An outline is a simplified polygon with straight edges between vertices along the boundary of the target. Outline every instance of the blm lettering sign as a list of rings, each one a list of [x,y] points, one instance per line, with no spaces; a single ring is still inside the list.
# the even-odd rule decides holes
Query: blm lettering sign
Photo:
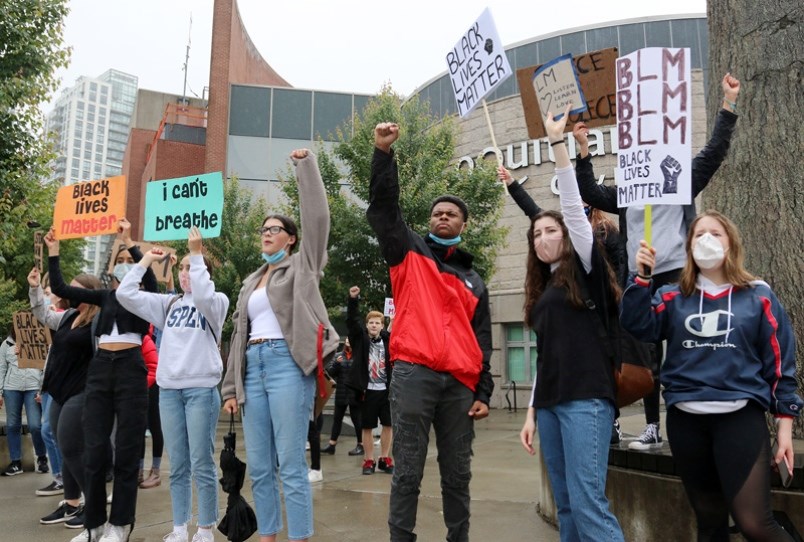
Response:
[[[383,312],[384,316],[391,318],[395,318],[395,307],[393,298],[385,298],[384,303],[384,308]]]
[[[187,239],[190,228],[196,225],[204,238],[213,238],[220,235],[222,222],[223,200],[223,181],[221,172],[216,172],[194,176],[150,182],[146,184],[146,196],[144,216],[144,238],[149,241],[178,240]]]
[[[446,61],[459,114],[463,117],[467,116],[487,95],[512,74],[509,63],[495,26],[490,10],[486,8],[477,20],[461,37],[456,44],[446,55]]]
[[[615,68],[618,52],[616,48],[608,48],[572,57],[572,61],[584,101],[583,111],[571,112],[567,124],[566,131],[571,131],[575,123],[584,122],[591,128],[616,124],[616,93]],[[533,139],[540,139],[546,136],[543,124],[546,113],[542,113],[533,76],[545,65],[536,65],[516,70],[516,74],[529,137]]]
[[[34,234],[34,262],[35,266],[41,273],[43,264],[43,235],[41,231],[35,231]]]
[[[176,249],[139,241],[135,242],[143,254],[156,247],[163,251],[164,256],[157,261],[151,264],[151,268],[159,282],[166,283],[172,274],[172,270],[171,255],[176,255]],[[114,268],[117,263],[117,259],[120,253],[128,250],[126,243],[119,239],[115,239],[107,270],[108,275],[113,275]]]
[[[16,343],[19,347],[18,364],[20,368],[28,368],[43,369],[51,343],[50,329],[40,323],[29,310],[14,313],[13,320],[16,337]]]
[[[619,145],[615,177],[617,188],[618,207],[652,204],[689,204],[691,200],[691,60],[689,48],[656,48],[644,48],[616,60],[617,98],[617,129]]]
[[[56,238],[60,240],[117,233],[117,221],[125,216],[126,192],[126,176],[117,176],[105,179],[80,182],[60,188],[57,194],[53,223]]]

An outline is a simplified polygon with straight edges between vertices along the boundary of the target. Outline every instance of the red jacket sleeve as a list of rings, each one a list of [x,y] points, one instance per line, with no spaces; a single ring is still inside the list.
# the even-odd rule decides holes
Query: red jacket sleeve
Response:
[[[146,367],[148,371],[147,382],[149,388],[156,382],[156,371],[158,363],[158,352],[149,331],[149,334],[143,335],[142,348],[142,353]]]

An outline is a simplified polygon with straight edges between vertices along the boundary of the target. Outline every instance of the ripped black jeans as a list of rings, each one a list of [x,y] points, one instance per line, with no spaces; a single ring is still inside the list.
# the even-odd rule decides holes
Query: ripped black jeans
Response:
[[[419,492],[427,454],[431,425],[435,432],[442,491],[443,513],[448,542],[465,542],[469,540],[470,492],[472,444],[474,437],[474,423],[468,413],[474,401],[474,393],[449,374],[434,371],[424,366],[396,360],[390,387],[390,397],[393,432],[393,452],[395,467],[391,487],[389,518],[390,542],[412,542],[416,540],[415,530]]]

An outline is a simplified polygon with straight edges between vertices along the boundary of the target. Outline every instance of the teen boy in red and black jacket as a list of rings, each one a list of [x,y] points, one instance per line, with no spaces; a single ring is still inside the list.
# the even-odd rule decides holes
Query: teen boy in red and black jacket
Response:
[[[391,146],[399,136],[399,125],[382,122],[375,127],[375,147],[371,169],[370,202],[366,215],[377,236],[383,256],[389,266],[396,312],[390,348],[394,370],[390,393],[396,466],[392,483],[389,513],[390,541],[413,541],[418,497],[426,457],[430,426],[435,428],[441,477],[444,521],[448,528],[447,540],[468,541],[470,509],[469,481],[471,477],[470,462],[474,434],[473,421],[488,416],[488,403],[493,387],[489,363],[492,347],[488,293],[482,279],[472,268],[472,255],[456,247],[468,220],[468,209],[462,200],[454,196],[440,196],[432,204],[428,236],[423,238],[405,225],[400,208],[398,171]]]

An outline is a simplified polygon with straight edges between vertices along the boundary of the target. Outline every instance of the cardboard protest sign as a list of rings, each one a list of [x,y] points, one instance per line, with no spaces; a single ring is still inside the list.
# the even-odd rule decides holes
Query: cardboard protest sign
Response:
[[[177,250],[160,245],[155,245],[150,243],[137,241],[136,243],[143,254],[155,247],[159,248],[164,252],[165,256],[150,266],[159,282],[166,283],[172,274],[172,267],[170,255],[176,255]],[[108,275],[112,275],[115,266],[117,262],[117,258],[120,253],[127,250],[126,244],[119,239],[115,239],[115,243],[112,248],[111,256],[107,270]]]
[[[144,218],[144,239],[151,241],[175,240],[186,239],[190,228],[194,226],[198,227],[204,238],[213,238],[220,235],[222,222],[223,200],[223,178],[220,172],[167,180],[147,182]]]
[[[56,238],[60,240],[117,233],[117,221],[125,216],[126,193],[126,176],[118,176],[105,179],[80,182],[60,188],[57,195],[53,224]]]
[[[39,270],[40,274],[43,270],[42,268],[43,262],[43,233],[40,231],[36,231],[34,234],[34,259],[35,267]]]
[[[13,321],[16,337],[16,343],[19,347],[18,362],[19,368],[28,368],[43,369],[51,343],[51,336],[50,329],[40,323],[29,310],[14,313]]]
[[[546,120],[549,113],[553,113],[554,118],[558,119],[563,116],[563,112],[568,104],[572,104],[571,114],[583,113],[587,108],[585,99],[570,54],[565,54],[539,67],[534,73],[532,83],[539,101],[539,107],[543,120]]]
[[[571,112],[565,131],[571,131],[575,123],[584,122],[591,128],[616,124],[616,96],[615,65],[618,53],[616,48],[609,48],[576,56],[572,58],[580,89],[585,101],[585,110],[575,113]],[[535,86],[534,75],[545,65],[538,65],[517,69],[516,75],[529,136],[532,139],[539,139],[546,136],[543,124],[546,113],[542,114]]]
[[[692,108],[691,81],[691,60],[689,48],[655,48],[641,49],[616,60],[617,96],[617,129],[619,145],[615,178],[617,185],[618,208],[649,204],[689,204],[691,200],[691,112]]]
[[[446,61],[459,114],[465,118],[487,95],[512,74],[509,63],[489,9],[487,7],[480,16],[461,37],[456,44],[446,55]]]
[[[387,317],[394,318],[395,314],[395,309],[394,302],[393,298],[385,298],[383,314]]]

